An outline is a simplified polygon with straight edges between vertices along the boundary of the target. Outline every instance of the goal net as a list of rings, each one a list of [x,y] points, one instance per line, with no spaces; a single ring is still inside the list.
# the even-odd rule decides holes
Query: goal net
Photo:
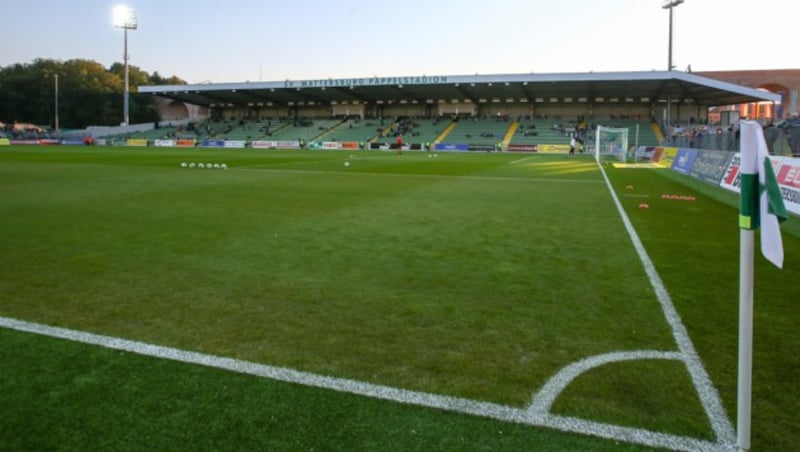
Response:
[[[598,163],[606,161],[619,161],[624,162],[627,160],[628,140],[629,128],[614,128],[602,126],[598,126],[596,130],[595,150],[595,156]]]

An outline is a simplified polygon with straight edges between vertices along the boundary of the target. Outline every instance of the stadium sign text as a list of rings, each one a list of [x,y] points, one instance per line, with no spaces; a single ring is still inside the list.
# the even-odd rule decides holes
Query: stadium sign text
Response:
[[[449,77],[445,76],[407,76],[405,77],[384,77],[362,78],[326,79],[292,81],[288,80],[284,82],[284,87],[290,88],[338,87],[368,86],[389,85],[401,85],[405,84],[410,85],[442,83],[447,83]]]

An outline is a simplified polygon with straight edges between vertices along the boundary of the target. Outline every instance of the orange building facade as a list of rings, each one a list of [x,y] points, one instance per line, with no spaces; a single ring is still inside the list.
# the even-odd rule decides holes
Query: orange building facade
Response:
[[[696,74],[702,76],[752,88],[761,89],[781,95],[781,103],[764,102],[715,107],[710,109],[708,113],[710,122],[718,121],[722,111],[738,111],[741,118],[769,120],[769,119],[780,120],[799,110],[798,105],[798,92],[800,92],[800,69],[782,69],[778,70],[753,70],[696,72]]]

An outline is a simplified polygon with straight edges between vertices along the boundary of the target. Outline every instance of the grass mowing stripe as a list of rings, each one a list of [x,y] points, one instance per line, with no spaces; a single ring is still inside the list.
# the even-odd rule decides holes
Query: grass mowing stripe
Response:
[[[705,441],[631,428],[617,426],[561,416],[554,416],[539,410],[521,409],[484,402],[405,390],[350,380],[319,375],[229,358],[209,355],[134,341],[27,322],[0,316],[0,327],[25,332],[148,356],[268,378],[278,381],[331,390],[401,403],[484,417],[507,422],[552,428],[563,431],[591,435],[609,439],[655,447],[691,450],[717,450],[717,445]],[[652,358],[653,354],[637,354],[633,359]]]
[[[571,179],[538,178],[526,177],[494,176],[444,175],[428,174],[422,174],[384,173],[361,171],[349,173],[340,171],[326,170],[299,170],[275,169],[269,166],[247,166],[245,167],[237,167],[232,171],[259,171],[276,173],[317,174],[335,174],[345,176],[359,175],[368,176],[393,177],[423,178],[427,179],[450,178],[456,177],[463,180],[488,181],[507,181],[511,180],[515,181],[536,182],[561,183],[570,183],[568,184],[581,183],[598,184],[603,182],[599,180]]]
[[[674,338],[684,358],[686,364],[719,442],[726,447],[736,444],[736,437],[734,429],[722,404],[721,399],[692,343],[687,331],[674,307],[670,296],[654,265],[631,223],[602,165],[597,163],[627,231],[640,259],[663,310],[666,318],[672,329]]]

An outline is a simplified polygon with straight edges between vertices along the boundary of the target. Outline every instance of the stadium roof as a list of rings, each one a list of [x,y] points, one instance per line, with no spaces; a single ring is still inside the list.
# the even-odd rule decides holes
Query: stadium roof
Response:
[[[647,72],[625,72],[491,75],[458,76],[434,75],[297,80],[265,82],[217,83],[178,85],[140,86],[138,91],[206,107],[241,107],[271,105],[325,105],[351,103],[377,104],[395,102],[429,103],[469,100],[473,102],[499,100],[503,102],[636,102],[653,103],[661,101],[689,102],[706,107],[764,101],[780,102],[779,95],[689,73],[674,71],[651,71]]]

